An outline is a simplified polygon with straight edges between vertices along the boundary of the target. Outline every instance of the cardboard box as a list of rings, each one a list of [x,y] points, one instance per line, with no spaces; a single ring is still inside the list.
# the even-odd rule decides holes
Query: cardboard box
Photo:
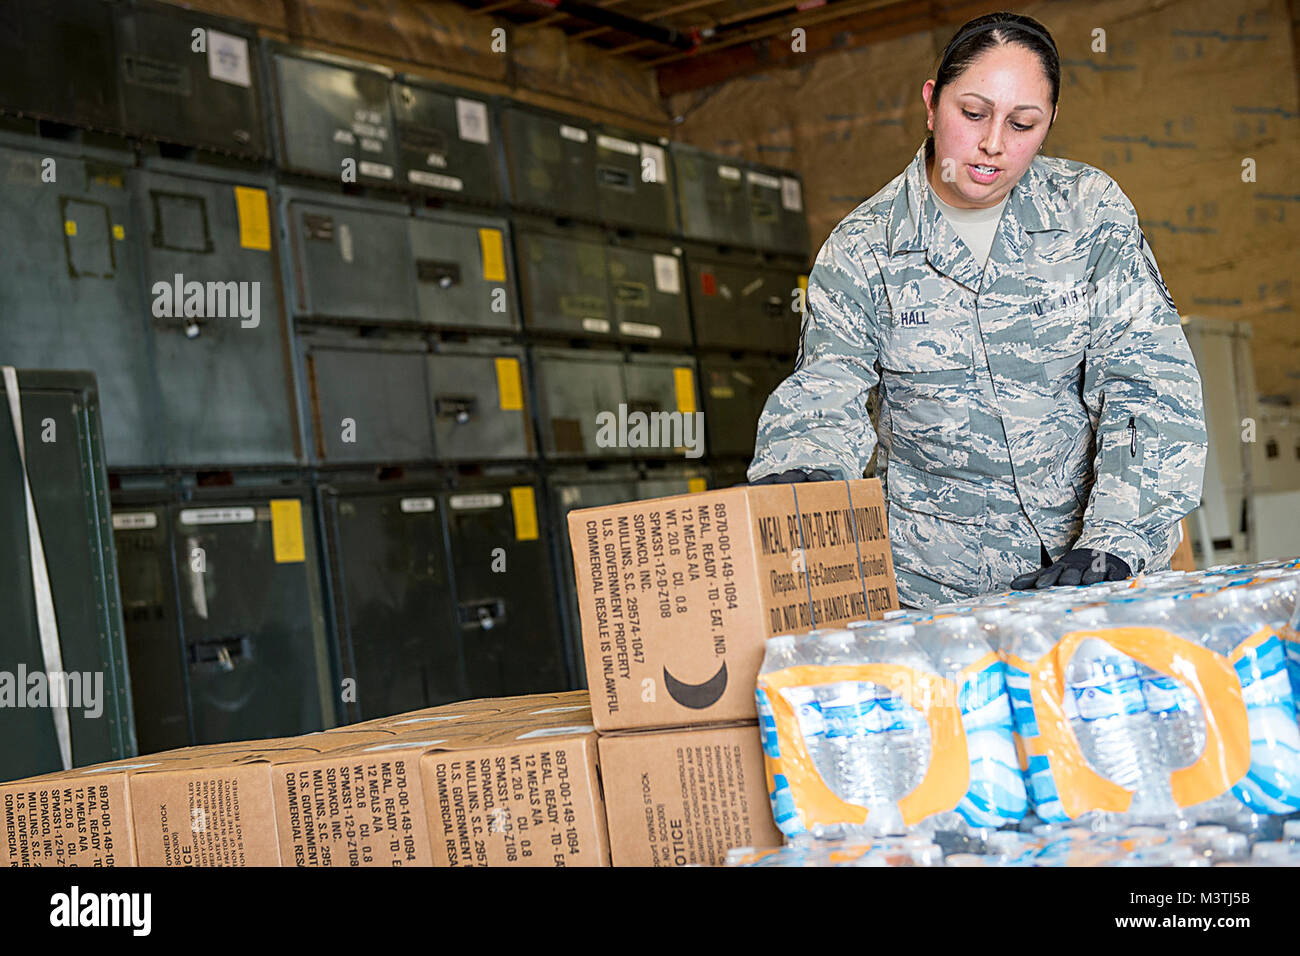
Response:
[[[611,854],[613,866],[680,866],[690,864],[721,865],[731,847],[780,845],[784,839],[772,820],[759,732],[756,723],[731,726],[617,733],[599,737],[599,758],[604,782]]]
[[[129,792],[137,862],[143,866],[281,866],[272,787],[273,768],[290,761],[320,757],[338,750],[393,740],[397,735],[390,731],[373,729],[344,734],[315,733],[296,737],[226,744],[209,748],[187,760],[165,763],[139,771],[131,778]]]
[[[599,865],[608,861],[602,803],[596,766],[595,735],[588,708],[576,713],[566,704],[513,715],[496,715],[473,722],[446,722],[394,734],[393,739],[285,762],[272,768],[281,857],[288,866],[367,866],[583,864]],[[539,852],[522,853],[522,840]]]
[[[879,616],[899,606],[880,483],[872,479],[732,488],[572,511],[568,518],[578,592],[584,651],[595,724],[599,731],[676,726],[756,719],[754,688],[767,637]]]
[[[130,866],[138,864],[137,836],[132,807],[132,789],[139,776],[147,772],[196,767],[200,761],[227,760],[256,748],[274,749],[295,746],[288,737],[268,740],[195,746],[113,761],[0,784],[0,814],[4,831],[0,852],[0,866]]]
[[[590,726],[526,732],[509,731],[496,737],[454,742],[424,754],[419,760],[435,866],[520,866],[563,867],[609,865],[609,848],[594,729]]]
[[[186,758],[174,751],[164,754],[132,758],[0,784],[0,817],[3,821],[4,839],[0,847],[0,866],[131,866],[136,864],[129,793],[129,779],[143,769],[169,763],[184,763]]]

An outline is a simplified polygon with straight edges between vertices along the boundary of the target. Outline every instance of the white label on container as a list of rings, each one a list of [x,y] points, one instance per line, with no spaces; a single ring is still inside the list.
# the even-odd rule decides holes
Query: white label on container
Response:
[[[386,164],[378,163],[363,160],[358,164],[358,168],[361,174],[369,177],[387,180],[392,180],[394,175],[393,168]]]
[[[642,181],[658,183],[666,182],[666,154],[663,148],[652,144],[640,143],[640,152],[642,163]]]
[[[529,713],[535,715],[581,711],[589,709],[588,705],[573,705],[569,706],[560,706],[535,710]]]
[[[588,142],[589,137],[587,131],[579,128],[563,124],[560,127],[560,133],[562,137],[578,142],[584,143]]]
[[[564,736],[590,733],[594,732],[594,726],[588,725],[575,725],[562,727],[539,729],[519,735],[516,739],[520,740],[547,737]]]
[[[738,182],[741,178],[741,173],[739,169],[735,167],[726,165],[722,165],[718,167],[718,175],[722,178]]]
[[[747,172],[747,178],[749,182],[766,188],[775,189],[780,189],[780,180],[775,176],[751,170]]]
[[[463,182],[460,178],[418,170],[408,170],[408,179],[415,184],[425,186],[453,191],[463,191]]]
[[[658,326],[647,324],[632,322],[621,322],[619,327],[622,334],[651,338],[660,338],[662,335],[662,329]]]
[[[796,212],[802,211],[802,198],[800,181],[791,177],[781,177],[781,185],[782,205],[785,209]]]
[[[455,494],[450,497],[449,502],[451,508],[457,510],[501,507],[504,503],[504,496],[498,493],[481,493],[477,494]]]
[[[603,134],[597,134],[597,147],[633,156],[638,156],[640,151],[636,143],[619,138]]]
[[[604,333],[608,333],[610,329],[610,323],[606,320],[594,318],[584,318],[582,321],[582,326],[584,330],[592,332]]]
[[[152,529],[157,527],[157,515],[152,512],[140,512],[138,513],[116,513],[112,515],[112,526],[114,530]]]
[[[460,138],[469,141],[485,144],[489,142],[489,128],[486,103],[457,96],[456,101],[456,107],[458,131]]]
[[[345,223],[340,223],[338,227],[338,231],[340,255],[344,262],[351,264],[354,260],[354,256],[352,234],[349,225]]]
[[[413,497],[411,498],[403,498],[400,502],[400,510],[404,513],[409,513],[432,512],[436,506],[432,497]]]
[[[446,742],[447,738],[434,740],[410,741],[377,745],[365,748],[365,752],[375,752],[424,747],[431,747],[441,743]]]
[[[188,525],[251,523],[255,521],[255,510],[250,507],[232,507],[228,508],[206,508],[184,509],[180,512],[180,524]]]
[[[217,80],[246,88],[251,86],[248,46],[247,39],[214,30],[208,29],[206,33],[208,64],[210,76]]]
[[[355,135],[351,131],[344,129],[335,129],[332,140],[336,143],[351,145],[355,143],[356,139]]]
[[[655,253],[653,257],[656,290],[669,294],[681,294],[680,264],[675,256]]]

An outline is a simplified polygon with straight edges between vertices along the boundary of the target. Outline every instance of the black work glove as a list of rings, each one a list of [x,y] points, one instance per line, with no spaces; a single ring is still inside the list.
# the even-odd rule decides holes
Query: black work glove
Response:
[[[1011,583],[1012,589],[1046,588],[1056,586],[1089,585],[1104,581],[1118,581],[1130,577],[1132,572],[1128,564],[1121,559],[1107,552],[1090,549],[1072,549],[1051,565],[1016,577]]]
[[[826,481],[835,480],[834,476],[828,472],[819,469],[813,470],[792,469],[784,472],[767,475],[747,484],[752,485],[759,485],[781,483],[794,483],[812,481]]]

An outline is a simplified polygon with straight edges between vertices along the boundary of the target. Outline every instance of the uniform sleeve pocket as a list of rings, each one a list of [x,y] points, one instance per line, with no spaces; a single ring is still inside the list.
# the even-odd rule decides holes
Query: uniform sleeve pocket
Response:
[[[1133,525],[1158,492],[1160,451],[1160,435],[1141,414],[1126,417],[1122,416],[1097,435],[1102,447],[1094,488],[1093,505],[1093,519]]]

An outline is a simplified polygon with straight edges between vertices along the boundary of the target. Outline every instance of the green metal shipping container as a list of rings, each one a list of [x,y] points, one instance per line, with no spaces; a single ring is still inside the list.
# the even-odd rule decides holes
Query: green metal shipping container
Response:
[[[118,594],[97,390],[90,372],[17,371],[26,466],[53,607],[62,672],[70,676],[67,713],[73,766],[81,766],[134,755],[136,743],[129,691],[130,682]],[[37,581],[30,548],[34,528],[28,521],[23,468],[9,407],[10,393],[0,378],[0,562],[0,607],[4,608],[5,626],[0,635],[0,779],[9,780],[62,769],[61,748],[49,695],[32,696],[49,677],[31,682],[32,675],[46,669],[38,616]]]

